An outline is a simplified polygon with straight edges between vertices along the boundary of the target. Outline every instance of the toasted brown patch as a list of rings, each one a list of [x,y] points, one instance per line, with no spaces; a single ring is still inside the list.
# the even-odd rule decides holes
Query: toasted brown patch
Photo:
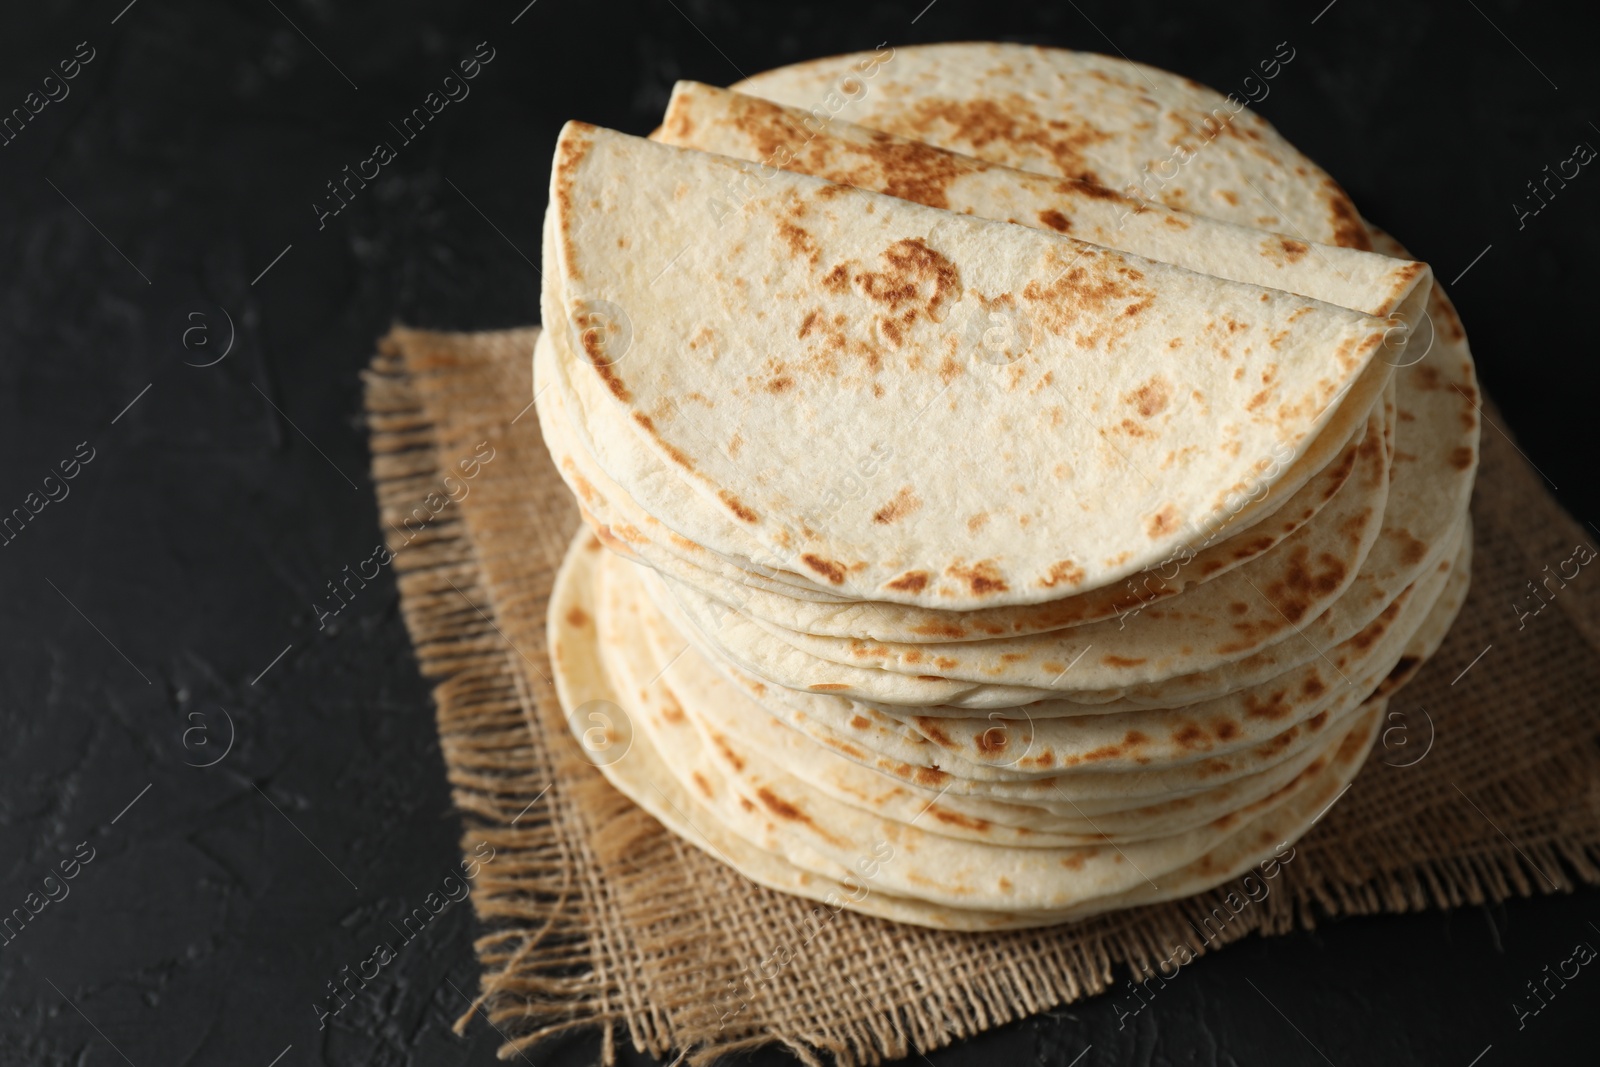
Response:
[[[1159,539],[1177,530],[1179,525],[1177,511],[1173,505],[1167,504],[1156,513],[1148,518],[1146,523],[1147,535],[1153,540]]]
[[[1039,213],[1039,220],[1046,226],[1058,232],[1066,233],[1071,231],[1071,221],[1059,211],[1051,209]]]
[[[953,262],[931,247],[921,238],[909,238],[894,242],[880,255],[887,268],[882,271],[859,271],[852,280],[862,294],[883,306],[886,314],[878,320],[878,327],[892,343],[898,343],[899,330],[924,316],[932,320],[939,318],[941,308],[946,301],[958,298],[961,288],[959,272]]]
[[[807,259],[810,264],[815,266],[820,258],[820,249],[810,232],[785,218],[778,223],[778,234],[794,257]]]
[[[759,520],[757,514],[742,503],[731,491],[725,489],[718,491],[718,497],[733,513],[737,517],[747,523],[755,523]]]
[[[613,361],[605,352],[607,317],[598,311],[590,311],[574,308],[569,316],[579,335],[580,343],[588,362],[600,377],[607,388],[619,401],[630,402],[631,395],[625,384],[613,367]]]
[[[1070,560],[1064,560],[1053,563],[1045,578],[1041,579],[1039,584],[1047,588],[1052,588],[1063,583],[1069,586],[1075,586],[1083,580],[1085,573],[1082,567]]]
[[[845,579],[846,571],[842,564],[809,553],[801,555],[802,561],[810,568],[833,584],[841,584]]]
[[[898,591],[914,593],[919,592],[926,587],[930,576],[925,571],[909,571],[886,584],[886,588]]]
[[[683,452],[660,435],[650,417],[642,412],[636,411],[631,413],[632,419],[656,440],[667,453],[672,460],[687,470],[694,470],[694,464]]]
[[[1171,399],[1172,391],[1170,383],[1160,375],[1156,375],[1144,383],[1137,389],[1123,397],[1124,403],[1133,404],[1142,417],[1149,418],[1159,413],[1167,407]]]
[[[921,508],[921,501],[916,496],[911,486],[907,485],[900,488],[889,502],[873,514],[873,522],[877,524],[889,524]]]
[[[1009,587],[990,561],[981,561],[967,568],[955,563],[944,572],[954,578],[966,582],[972,594],[980,596],[986,594],[1007,591]]]
[[[986,830],[992,825],[986,820],[974,818],[936,806],[928,808],[928,813],[933,815],[937,820],[947,824],[961,826],[968,829],[981,832]],[[1001,888],[1009,888],[1008,883]]]
[[[897,117],[895,133],[921,140],[935,140],[929,132],[939,130],[938,140],[970,149],[970,154],[983,157],[989,144],[1028,143],[1048,154],[1062,176],[1096,183],[1096,190],[1108,198],[1125,199],[1119,194],[1099,186],[1097,177],[1086,163],[1085,150],[1113,136],[1085,121],[1044,120],[1031,101],[1020,94],[971,100],[933,97],[919,99]]]
[[[1426,555],[1428,546],[1405,530],[1396,530],[1391,533],[1400,543],[1400,556],[1403,564],[1410,566],[1420,562]]]

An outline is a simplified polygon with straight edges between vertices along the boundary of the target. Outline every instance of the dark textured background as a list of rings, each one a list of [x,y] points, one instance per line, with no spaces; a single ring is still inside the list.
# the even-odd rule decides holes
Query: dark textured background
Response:
[[[431,719],[388,576],[319,632],[311,602],[378,542],[357,381],[375,338],[393,321],[461,330],[525,324],[536,317],[538,230],[552,139],[569,116],[645,133],[679,76],[719,83],[785,62],[890,43],[986,37],[1119,52],[1228,88],[1284,39],[1299,53],[1258,109],[1346,184],[1361,207],[1450,280],[1493,244],[1453,291],[1506,422],[1579,519],[1600,521],[1595,479],[1594,250],[1600,243],[1600,176],[1591,165],[1520,231],[1513,205],[1529,180],[1599,136],[1593,30],[1564,5],[1462,0],[1430,7],[1346,0],[1300,4],[1003,3],[940,0],[912,24],[923,2],[732,6],[692,0],[330,4],[327,0],[112,0],[10,7],[0,24],[0,113],[14,107],[85,40],[96,58],[0,155],[0,513],[20,504],[83,441],[95,452],[69,489],[1,550],[0,911],[16,907],[80,841],[96,856],[0,955],[0,1065],[171,1065],[490,1064],[499,1038],[480,1018],[462,1041],[447,1028],[475,986],[470,907],[451,907],[320,1034],[312,1002],[455,868],[457,833]],[[1107,997],[1017,1023],[930,1058],[933,1063],[1426,1064],[1502,1064],[1595,1062],[1600,975],[1588,969],[1519,1032],[1510,1002],[1581,939],[1600,944],[1600,891],[1498,906],[1329,923],[1313,934],[1250,940],[1192,965],[1123,1030]],[[454,105],[320,233],[310,203],[483,40],[496,52],[464,102]],[[592,1063],[598,1044],[574,1039],[526,1062]]]

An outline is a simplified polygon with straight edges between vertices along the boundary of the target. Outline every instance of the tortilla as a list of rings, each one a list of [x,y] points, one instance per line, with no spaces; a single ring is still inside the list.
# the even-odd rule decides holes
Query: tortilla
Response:
[[[827,582],[889,600],[951,607],[1038,602],[1133,574],[1230,517],[1229,496],[1260,481],[1257,460],[1276,455],[1286,469],[1308,449],[1382,346],[1383,320],[1278,292],[1224,281],[1035,231],[937,210],[781,171],[716,226],[695,216],[695,204],[742,170],[726,159],[569,123],[551,185],[556,269],[546,272],[546,320],[572,326],[552,331],[555,377],[591,455],[644,509],[689,539],[737,560],[741,544],[714,542],[725,524],[695,524],[684,495],[724,508],[768,549],[764,566],[795,560]],[[861,508],[829,509],[828,475],[838,461],[818,440],[886,451],[877,480],[883,491]],[[671,210],[682,228],[684,265],[672,270],[671,237],[625,253],[630,237],[618,222]],[[981,359],[988,313],[1025,317],[1000,363]],[[624,469],[600,449],[631,433],[670,471]],[[596,307],[628,309],[628,351],[609,350],[590,322]],[[691,410],[715,411],[714,438]],[[1045,542],[1025,535],[1028,525],[1060,532]],[[761,459],[758,470],[731,454],[745,450]]]
[[[1398,339],[1417,327],[1432,271],[1423,263],[1263,231],[1258,220],[1246,226],[1172,208],[1080,178],[1055,178],[993,163],[835,118],[822,119],[804,110],[695,82],[679,81],[656,137],[663,142],[763,164],[745,180],[760,183],[767,168],[777,167],[910,200],[929,206],[1071,235],[1083,241],[1219,277],[1280,290],[1394,319]],[[729,195],[742,196],[743,185]]]
[[[737,91],[975,157],[989,162],[1058,177],[1082,179],[1206,216],[1311,241],[1358,249],[1373,247],[1367,229],[1348,196],[1333,179],[1245,105],[1254,91],[1225,95],[1181,75],[1099,54],[1008,43],[954,43],[900,47],[822,58],[768,71],[730,86]],[[1282,44],[1263,64],[1258,92],[1296,56]]]

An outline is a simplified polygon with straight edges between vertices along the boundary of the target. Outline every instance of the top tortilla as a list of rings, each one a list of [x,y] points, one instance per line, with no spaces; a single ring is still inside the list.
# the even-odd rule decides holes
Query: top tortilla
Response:
[[[780,171],[718,221],[710,197],[745,171],[732,160],[570,123],[558,147],[550,201],[554,264],[542,292],[560,386],[588,447],[620,433],[641,439],[667,471],[616,469],[594,453],[611,478],[670,529],[737,560],[751,537],[767,549],[755,565],[789,564],[859,597],[951,608],[1042,602],[1134,574],[1237,515],[1228,502],[1261,480],[1261,459],[1277,457],[1280,474],[1310,449],[1354,383],[1369,379],[1388,327],[1381,319],[1274,290],[1219,279],[1022,227],[981,220]],[[884,450],[878,494],[857,508],[829,507],[830,477],[853,453]],[[719,506],[744,526],[742,544],[716,542],[721,525],[695,522],[686,495]],[[661,219],[646,243],[634,231],[642,218]]]

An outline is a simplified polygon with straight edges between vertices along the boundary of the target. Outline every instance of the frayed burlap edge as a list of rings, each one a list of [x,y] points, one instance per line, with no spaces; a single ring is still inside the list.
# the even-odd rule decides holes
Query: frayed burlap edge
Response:
[[[700,1063],[752,1046],[781,1043],[803,1062],[867,1065],[934,1048],[1052,1007],[1125,984],[1175,967],[1239,937],[1310,927],[1322,917],[1452,907],[1600,883],[1600,756],[1583,711],[1600,682],[1589,660],[1600,636],[1595,597],[1560,597],[1528,671],[1476,654],[1494,578],[1494,553],[1513,556],[1530,577],[1582,532],[1553,502],[1497,429],[1486,430],[1478,503],[1479,553],[1475,590],[1456,632],[1412,689],[1432,699],[1458,671],[1477,672],[1477,695],[1428,720],[1428,754],[1418,763],[1388,736],[1342,803],[1306,838],[1259,901],[1233,882],[1196,898],[1098,918],[1067,928],[985,935],[939,933],[830,910],[755,886],[670,833],[612,789],[570,740],[550,683],[542,629],[551,576],[578,518],[537,436],[528,363],[536,331],[437,335],[397,329],[384,339],[365,380],[380,517],[395,558],[403,609],[423,676],[433,680],[438,728],[455,802],[464,815],[466,852],[485,840],[497,851],[475,880],[474,907],[486,931],[475,945],[483,970],[479,994],[458,1029],[480,1008],[505,1039],[503,1059],[571,1030],[598,1029],[609,1064],[619,1026],[639,1050]],[[1497,693],[1530,671],[1550,678],[1549,692]],[[495,457],[466,473],[486,444]],[[1421,734],[1414,714],[1393,728]]]

